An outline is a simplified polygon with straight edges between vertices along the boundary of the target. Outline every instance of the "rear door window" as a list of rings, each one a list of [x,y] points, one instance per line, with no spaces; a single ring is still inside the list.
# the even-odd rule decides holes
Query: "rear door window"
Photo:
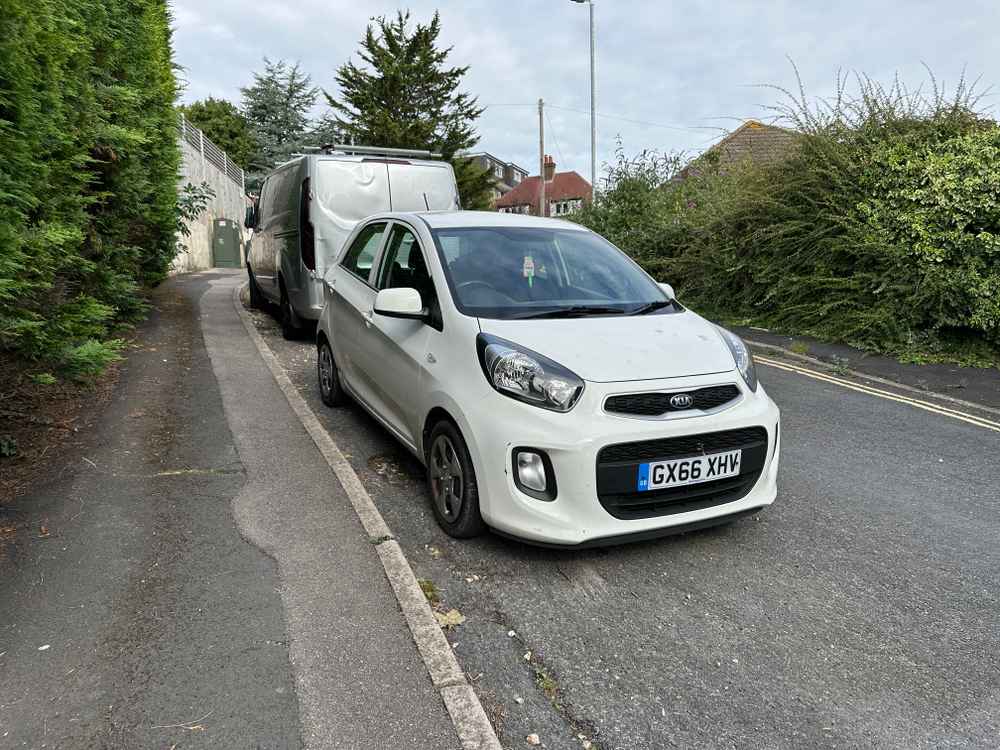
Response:
[[[374,223],[363,228],[351,245],[342,262],[344,268],[367,283],[386,228],[386,223]]]
[[[341,161],[334,159],[319,159],[316,164],[316,178],[312,187],[315,200],[332,219],[337,227],[353,227],[356,222],[374,214],[391,210],[387,170],[385,163],[373,162]]]
[[[459,209],[459,204],[454,175],[450,165],[444,162],[440,165],[388,163],[388,170],[392,204],[392,210],[397,211],[452,210]]]

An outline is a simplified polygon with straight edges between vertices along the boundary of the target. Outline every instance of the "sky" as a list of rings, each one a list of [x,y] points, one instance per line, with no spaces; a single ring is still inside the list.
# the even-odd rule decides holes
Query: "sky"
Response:
[[[831,96],[835,90],[838,71],[860,72],[889,84],[896,75],[911,88],[930,85],[925,64],[940,83],[952,88],[965,69],[984,92],[1000,83],[1000,4],[994,0],[840,0],[715,0],[596,0],[598,167],[613,158],[618,140],[628,156],[649,149],[697,154],[748,118],[772,121],[771,107],[784,96],[771,86],[798,90],[793,60],[809,97]],[[462,87],[487,108],[477,124],[481,139],[477,148],[538,173],[538,98],[546,100],[546,151],[555,157],[558,171],[573,169],[590,179],[590,113],[589,20],[588,6],[567,0],[414,0],[406,5],[380,0],[300,0],[287,4],[263,0],[170,0],[174,21],[175,61],[181,68],[183,103],[211,96],[240,102],[240,87],[248,84],[264,57],[300,62],[315,84],[335,95],[334,70],[353,56],[370,18],[409,8],[415,20],[426,22],[437,9],[442,21],[441,45],[454,47],[448,63],[469,68]],[[988,92],[982,103],[995,117],[1000,100]]]

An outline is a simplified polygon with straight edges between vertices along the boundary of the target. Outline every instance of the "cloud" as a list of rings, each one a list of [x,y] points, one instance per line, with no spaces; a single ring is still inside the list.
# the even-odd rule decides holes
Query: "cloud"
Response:
[[[742,0],[644,0],[597,0],[596,10],[598,112],[598,160],[610,160],[619,136],[628,154],[646,149],[698,151],[746,117],[764,117],[781,94],[758,84],[797,87],[789,57],[795,61],[810,95],[830,96],[838,69],[863,71],[888,82],[897,71],[905,82],[914,86],[927,80],[924,62],[944,81],[955,84],[964,66],[988,85],[1000,80],[1000,63],[992,30],[1000,27],[1000,5],[984,0],[964,0],[951,6],[922,0],[845,0],[839,3],[793,0],[752,3]],[[425,22],[437,8],[442,18],[442,42],[454,48],[449,62],[470,67],[464,87],[488,107],[479,123],[481,148],[537,172],[537,99],[549,101],[546,150],[556,157],[560,169],[572,168],[589,177],[590,163],[588,12],[586,6],[565,0],[410,0],[413,17]],[[239,101],[239,88],[249,83],[262,58],[299,60],[317,85],[333,90],[333,71],[353,54],[372,16],[395,13],[399,5],[381,0],[301,0],[297,3],[177,0],[173,5],[175,54],[187,83],[182,99],[189,101],[210,95]]]

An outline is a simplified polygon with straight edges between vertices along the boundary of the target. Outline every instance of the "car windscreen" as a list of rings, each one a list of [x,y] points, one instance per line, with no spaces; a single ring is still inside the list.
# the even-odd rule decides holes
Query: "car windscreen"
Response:
[[[651,312],[672,312],[676,308],[656,283],[630,258],[598,235],[587,231],[552,228],[484,227],[437,228],[432,232],[454,301],[461,312],[477,317],[503,319],[633,314]]]

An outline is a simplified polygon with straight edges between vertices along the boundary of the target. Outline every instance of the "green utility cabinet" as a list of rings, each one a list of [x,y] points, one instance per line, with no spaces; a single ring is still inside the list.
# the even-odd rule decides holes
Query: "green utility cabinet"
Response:
[[[237,268],[241,267],[240,244],[240,231],[237,223],[229,219],[218,219],[213,221],[213,239],[212,244],[213,266],[218,267]]]

